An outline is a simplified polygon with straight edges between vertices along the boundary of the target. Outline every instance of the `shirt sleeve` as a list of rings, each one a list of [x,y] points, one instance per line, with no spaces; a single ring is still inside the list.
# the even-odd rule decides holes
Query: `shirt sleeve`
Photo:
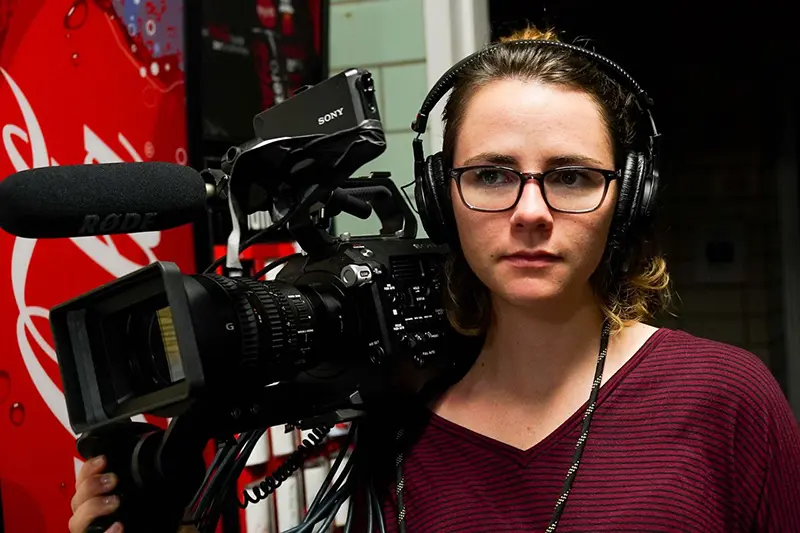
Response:
[[[777,383],[773,381],[765,392],[766,405],[762,406],[766,418],[766,434],[762,440],[765,446],[764,470],[753,532],[762,533],[800,532],[800,428],[789,404]]]

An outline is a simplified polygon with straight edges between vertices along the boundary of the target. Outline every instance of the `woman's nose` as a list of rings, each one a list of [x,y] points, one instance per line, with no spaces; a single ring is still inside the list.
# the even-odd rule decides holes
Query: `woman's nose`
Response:
[[[515,226],[548,226],[552,224],[552,214],[543,196],[543,191],[538,181],[530,180],[524,185],[520,199],[514,209],[511,221]]]

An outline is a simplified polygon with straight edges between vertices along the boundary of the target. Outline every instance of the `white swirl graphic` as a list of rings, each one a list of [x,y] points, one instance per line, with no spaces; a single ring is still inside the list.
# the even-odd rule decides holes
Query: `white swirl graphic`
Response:
[[[42,335],[34,322],[34,318],[49,319],[49,311],[43,307],[30,305],[26,301],[25,296],[30,266],[37,240],[33,239],[17,238],[14,243],[11,259],[11,279],[14,298],[18,311],[16,327],[17,342],[24,364],[33,383],[44,402],[58,421],[72,437],[76,437],[70,425],[63,393],[46,372],[28,339],[29,333],[38,347],[53,361],[57,361],[55,350]],[[57,166],[56,161],[49,157],[46,142],[37,118],[24,93],[7,72],[0,66],[0,72],[8,84],[16,100],[25,123],[25,129],[13,124],[5,124],[2,129],[2,141],[10,161],[17,172],[44,166]],[[121,254],[110,236],[74,238],[70,240],[90,259],[114,277],[121,277],[146,265],[131,260]],[[83,125],[85,155],[84,163],[102,163],[123,162],[122,158],[96,135],[88,126]],[[127,236],[135,242],[146,256],[148,263],[158,260],[153,250],[160,242],[161,232],[149,232]],[[123,134],[119,133],[118,140],[133,161],[143,160]],[[32,166],[28,167],[26,160],[18,151],[13,138],[19,139],[30,147]],[[76,472],[83,462],[75,458]],[[144,417],[140,415],[132,420],[145,422]]]

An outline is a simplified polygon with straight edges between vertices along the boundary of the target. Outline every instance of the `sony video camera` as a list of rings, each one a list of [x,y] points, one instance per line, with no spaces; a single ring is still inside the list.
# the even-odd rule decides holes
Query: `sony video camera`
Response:
[[[182,520],[190,520],[199,530],[210,529],[219,515],[220,499],[207,494],[224,493],[245,465],[241,459],[218,463],[212,477],[201,457],[209,438],[230,443],[224,453],[235,458],[248,453],[264,429],[281,423],[315,431],[314,445],[338,422],[357,420],[421,393],[454,366],[453,352],[446,349],[449,331],[442,302],[444,247],[416,237],[416,219],[391,179],[384,172],[353,179],[352,173],[386,149],[371,73],[351,68],[254,117],[255,140],[229,150],[219,171],[205,173],[209,183],[229,205],[234,223],[226,263],[232,275],[215,274],[219,261],[203,274],[182,274],[173,263],[157,262],[51,309],[50,318],[71,425],[82,436],[77,445],[84,458],[103,453],[120,477],[121,506],[116,514],[91,526],[98,532],[121,519],[128,533],[170,531]],[[274,224],[267,231],[289,231],[304,252],[278,260],[282,268],[270,282],[236,272],[238,253],[246,246],[237,242],[236,223],[255,211],[269,211]],[[378,236],[335,236],[329,230],[332,217],[343,211],[365,218],[375,211],[383,224]],[[173,417],[167,430],[129,419],[140,414]],[[343,501],[343,484],[319,503]]]

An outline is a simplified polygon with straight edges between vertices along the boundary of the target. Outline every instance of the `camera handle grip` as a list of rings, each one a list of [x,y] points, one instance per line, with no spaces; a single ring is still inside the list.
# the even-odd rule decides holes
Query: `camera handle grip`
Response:
[[[367,178],[351,178],[343,181],[340,186],[348,195],[366,202],[372,207],[382,224],[380,234],[410,239],[416,238],[417,232],[417,220],[396,184],[388,172],[372,172]]]
[[[86,460],[103,454],[107,461],[106,471],[115,473],[118,477],[119,481],[116,488],[110,494],[117,495],[120,499],[120,504],[117,510],[112,514],[96,518],[87,529],[85,533],[104,533],[114,522],[119,521],[125,525],[130,523],[130,519],[133,513],[145,511],[136,507],[136,497],[132,494],[135,490],[135,483],[132,470],[132,460],[135,450],[143,438],[156,432],[164,432],[159,428],[150,424],[138,422],[124,421],[113,423],[98,429],[88,431],[80,436],[77,441],[77,451]]]
[[[108,515],[96,518],[88,527],[85,531],[85,533],[105,533],[115,522],[120,521],[117,515],[118,511],[116,511],[110,515]]]

